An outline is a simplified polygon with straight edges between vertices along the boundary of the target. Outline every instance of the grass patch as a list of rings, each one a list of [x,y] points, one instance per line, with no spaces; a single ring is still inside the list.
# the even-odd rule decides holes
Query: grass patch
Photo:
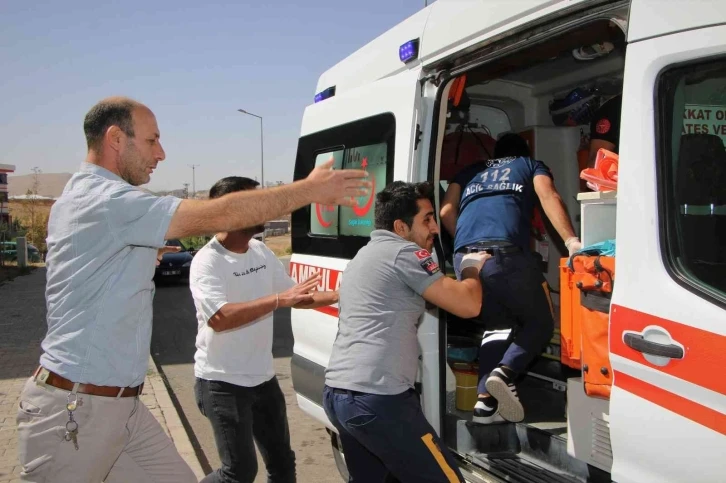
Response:
[[[292,254],[291,242],[291,238],[289,234],[280,236],[269,236],[265,238],[265,243],[270,250],[278,257]]]

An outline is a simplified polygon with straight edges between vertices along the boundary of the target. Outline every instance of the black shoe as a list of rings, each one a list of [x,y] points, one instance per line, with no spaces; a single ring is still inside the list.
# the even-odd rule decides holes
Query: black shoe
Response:
[[[498,404],[498,410],[502,417],[507,420],[513,422],[521,422],[524,418],[524,409],[518,397],[516,388],[512,381],[501,368],[495,368],[485,382],[486,388],[490,395],[496,399]]]
[[[485,398],[479,398],[474,408],[472,422],[479,424],[494,424],[507,422],[499,413],[496,399],[492,397]],[[487,406],[487,403],[494,404],[494,407]]]

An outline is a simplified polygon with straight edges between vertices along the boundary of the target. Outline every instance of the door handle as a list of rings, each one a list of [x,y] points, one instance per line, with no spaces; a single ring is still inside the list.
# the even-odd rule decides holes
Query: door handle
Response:
[[[672,344],[664,344],[647,340],[640,334],[631,332],[623,334],[623,342],[629,347],[635,350],[649,355],[674,359],[683,359],[684,355],[684,351],[682,347]]]

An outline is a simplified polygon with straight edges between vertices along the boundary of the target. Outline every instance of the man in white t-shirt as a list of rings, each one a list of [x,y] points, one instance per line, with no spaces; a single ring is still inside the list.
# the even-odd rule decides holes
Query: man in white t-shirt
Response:
[[[199,409],[211,422],[222,466],[204,478],[201,483],[252,483],[257,473],[257,460],[254,447],[255,441],[265,462],[269,483],[295,483],[295,455],[291,448],[284,396],[274,373],[272,352],[273,334],[273,311],[280,307],[312,308],[338,303],[338,292],[316,292],[320,278],[318,274],[296,285],[282,264],[265,244],[252,238],[265,227],[259,226],[243,230],[219,233],[195,255],[190,272],[190,286],[197,311],[198,329],[195,359],[195,394]],[[210,190],[210,198],[217,198],[234,192],[255,189],[259,183],[244,177],[227,177],[217,182]]]

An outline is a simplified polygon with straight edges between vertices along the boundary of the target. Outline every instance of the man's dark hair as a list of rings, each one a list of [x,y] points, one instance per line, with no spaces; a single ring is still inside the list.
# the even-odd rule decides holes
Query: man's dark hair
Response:
[[[494,150],[494,157],[495,159],[507,157],[530,157],[531,155],[529,147],[526,141],[516,133],[509,133],[504,135],[496,142]]]
[[[104,135],[108,128],[114,125],[118,126],[128,137],[133,138],[135,134],[133,128],[132,110],[141,105],[132,99],[122,98],[112,98],[103,100],[98,103],[89,110],[84,119],[84,131],[86,138],[88,148],[96,150],[100,149]]]
[[[245,177],[231,176],[223,178],[215,183],[209,191],[209,198],[214,199],[230,193],[247,190],[254,189],[261,184],[255,180]]]
[[[411,183],[396,181],[388,185],[380,192],[376,195],[375,218],[375,228],[393,231],[393,226],[395,221],[400,219],[410,228],[412,225],[414,217],[420,211],[416,200],[427,199],[433,203],[433,190],[429,182]]]

